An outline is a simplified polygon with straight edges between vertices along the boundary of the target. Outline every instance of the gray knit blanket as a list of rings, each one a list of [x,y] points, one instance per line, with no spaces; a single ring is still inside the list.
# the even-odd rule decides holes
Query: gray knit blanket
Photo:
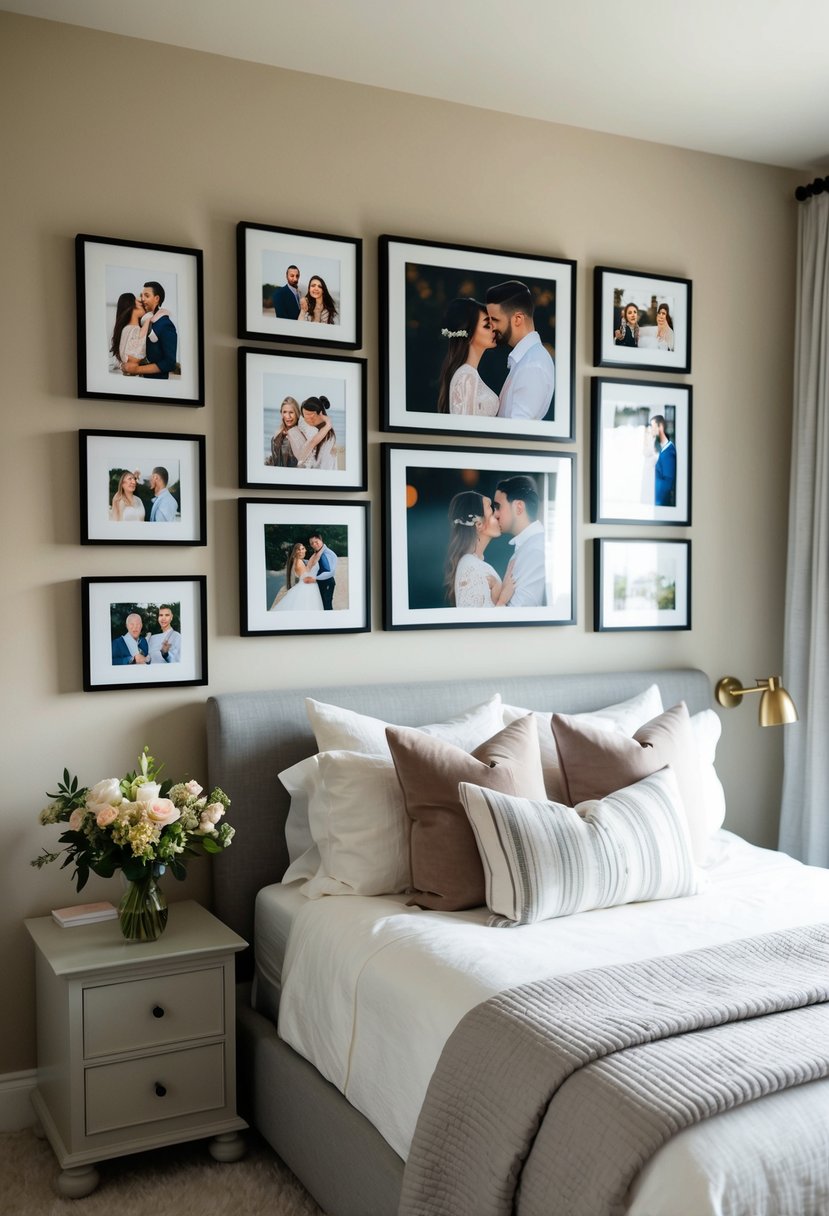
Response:
[[[640,1170],[671,1136],[702,1119],[779,1090],[829,1076],[829,924],[788,930],[663,958],[575,973],[529,984],[497,995],[469,1012],[448,1040],[431,1082],[419,1119],[404,1176],[399,1216],[617,1216],[625,1210],[627,1193]]]

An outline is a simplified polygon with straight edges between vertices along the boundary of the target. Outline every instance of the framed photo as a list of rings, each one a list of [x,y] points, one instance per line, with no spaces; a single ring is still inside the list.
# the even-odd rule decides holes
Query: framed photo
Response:
[[[240,338],[250,338],[352,349],[360,348],[362,323],[362,239],[240,222],[237,231],[238,332]]]
[[[86,577],[81,580],[83,637],[83,685],[85,692],[167,686],[203,685],[207,683],[206,577],[202,576],[174,577],[141,577]]]
[[[205,438],[200,435],[92,430],[81,430],[79,434],[80,535],[82,544],[159,544],[206,545]]]
[[[571,441],[574,437],[575,261],[385,236],[380,238],[379,300],[387,302],[381,318],[382,394],[383,427],[388,430]],[[514,348],[516,364],[510,372],[507,359]]]
[[[241,636],[369,632],[370,626],[369,557],[369,503],[340,501],[240,499],[239,504]]]
[[[365,360],[356,357],[307,354],[283,354],[242,347],[239,351],[239,429],[240,483],[243,487],[366,490],[366,393]]]
[[[691,280],[638,271],[599,267],[594,268],[594,366],[639,370],[689,373],[691,369],[691,319],[692,285]]]
[[[594,543],[594,628],[598,631],[670,630],[691,630],[691,542],[686,540],[596,539]]]
[[[601,523],[641,523],[691,525],[692,443],[692,389],[688,385],[593,378],[591,384],[592,474],[591,485],[591,521]]]
[[[140,401],[191,406],[204,406],[203,251],[78,234],[75,239],[76,257],[78,396],[84,398],[129,398]]]
[[[384,476],[384,628],[389,629],[436,628],[505,625],[575,624],[574,516],[575,468],[573,455],[522,451],[382,445]]]

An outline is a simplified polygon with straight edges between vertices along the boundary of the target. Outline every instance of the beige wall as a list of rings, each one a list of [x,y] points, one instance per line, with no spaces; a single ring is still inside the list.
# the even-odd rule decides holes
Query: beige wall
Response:
[[[791,172],[305,76],[0,13],[0,86],[2,101],[2,431],[4,452],[2,641],[4,817],[0,965],[5,978],[0,1074],[34,1066],[31,946],[21,920],[76,898],[66,872],[31,870],[27,863],[52,836],[35,821],[46,791],[67,764],[87,782],[128,768],[145,742],[176,773],[205,774],[204,704],[207,693],[258,687],[483,674],[687,664],[748,678],[780,670],[789,436],[795,216]],[[377,359],[376,236],[388,233],[574,258],[578,263],[576,396],[578,427],[578,622],[576,627],[392,633],[320,638],[312,662],[299,660],[295,641],[238,637],[235,224],[241,220],[363,236],[365,243],[364,353],[369,361],[370,498],[374,501],[373,614],[379,623],[381,560]],[[598,263],[687,275],[694,282],[694,527],[693,632],[671,634],[592,634],[590,546],[587,421],[591,362],[591,268]],[[79,232],[204,249],[207,407],[201,410],[76,399],[73,238]],[[204,432],[207,437],[209,546],[165,551],[78,546],[77,430],[90,427]],[[208,575],[211,685],[153,693],[81,693],[79,576],[129,572]],[[753,705],[727,718],[719,757],[729,802],[729,825],[762,844],[775,841],[782,754],[779,733],[759,732]],[[201,862],[173,893],[209,899],[209,867]],[[89,898],[117,898],[116,885],[94,880]]]

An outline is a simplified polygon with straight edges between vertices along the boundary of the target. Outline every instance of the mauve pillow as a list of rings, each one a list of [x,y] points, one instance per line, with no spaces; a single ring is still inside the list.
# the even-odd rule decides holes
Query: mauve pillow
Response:
[[[470,754],[457,747],[409,728],[387,726],[386,735],[410,822],[410,854],[412,895],[407,903],[429,909],[456,910],[482,906],[485,902],[485,883],[480,855],[458,791],[460,781],[534,799],[546,798],[536,724],[530,714],[499,731]]]
[[[684,809],[695,860],[702,863],[706,855],[708,834],[697,748],[686,704],[682,702],[641,726],[631,738],[601,730],[566,715],[553,714],[552,725],[570,805],[574,806],[590,799],[599,799],[635,783],[669,765],[675,774]]]

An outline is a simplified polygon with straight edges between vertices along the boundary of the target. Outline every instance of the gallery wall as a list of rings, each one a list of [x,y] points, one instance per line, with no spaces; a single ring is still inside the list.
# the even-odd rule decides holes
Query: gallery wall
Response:
[[[66,871],[30,868],[28,860],[55,837],[37,824],[37,812],[66,764],[87,783],[129,768],[145,743],[173,775],[206,775],[205,697],[229,690],[480,675],[691,665],[748,679],[780,670],[787,501],[795,232],[794,176],[788,171],[363,87],[0,13],[0,92],[4,112],[2,224],[2,427],[4,454],[2,644],[4,832],[0,964],[8,978],[0,1037],[0,1075],[25,1071],[35,1065],[32,948],[22,920],[76,899]],[[381,627],[382,518],[379,442],[377,239],[382,233],[575,259],[577,263],[576,354],[576,499],[577,623],[573,626],[384,632]],[[240,638],[237,536],[237,437],[235,228],[239,220],[363,237],[365,282],[362,355],[368,360],[368,491],[353,498],[371,501],[372,632],[349,636]],[[598,527],[589,521],[589,385],[592,368],[592,267],[598,263],[688,277],[694,284],[694,482],[692,527],[670,533],[694,541],[693,628],[690,632],[598,634],[592,630],[591,545],[595,535],[654,536],[654,529]],[[206,404],[203,409],[76,398],[74,236],[78,232],[203,249],[205,270]],[[78,519],[78,429],[194,432],[207,436],[207,547],[81,547]],[[207,575],[209,686],[195,688],[85,693],[81,689],[80,577],[125,575]],[[718,761],[728,795],[728,826],[763,845],[775,842],[782,756],[779,734],[759,731],[751,706],[726,717]],[[210,900],[209,863],[203,862],[170,895]],[[118,882],[91,881],[87,897],[118,899]],[[457,442],[413,434],[402,441]],[[244,806],[230,812],[243,833]]]

